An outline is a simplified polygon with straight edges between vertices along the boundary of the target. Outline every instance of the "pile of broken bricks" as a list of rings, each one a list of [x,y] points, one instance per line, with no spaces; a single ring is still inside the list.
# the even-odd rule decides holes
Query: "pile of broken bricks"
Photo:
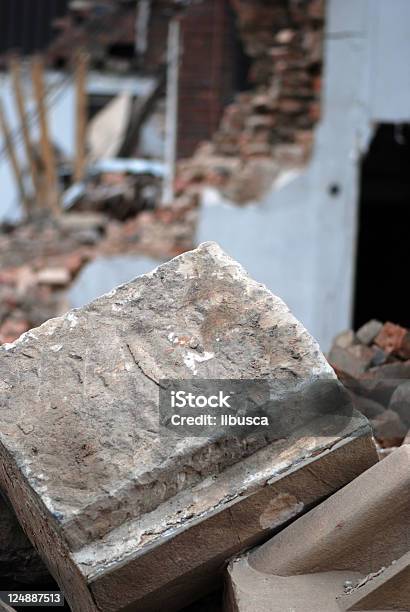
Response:
[[[225,599],[206,609],[245,612],[328,612],[344,610],[410,610],[409,574],[410,478],[410,447],[404,446],[380,462],[369,421],[351,406],[349,396],[315,342],[282,301],[253,279],[214,243],[205,243],[85,306],[47,322],[0,349],[0,485],[6,500],[0,508],[0,548],[0,571],[24,574],[24,558],[28,572],[47,571],[53,576],[73,612],[109,612],[203,610],[196,602],[225,583]],[[158,395],[165,379],[244,380],[262,379],[269,384],[270,400],[280,406],[280,436],[251,431],[238,438],[225,433],[181,439],[172,429],[159,429]]]
[[[339,334],[335,339],[328,358],[339,378],[351,394],[355,408],[359,410],[370,420],[381,456],[388,454],[392,449],[410,441],[410,332],[405,328],[390,322],[382,323],[376,320],[370,320],[355,333],[351,330]]]
[[[168,259],[192,247],[196,221],[196,210],[164,208],[163,209],[147,210],[123,222],[97,212],[71,212],[62,214],[57,218],[47,217],[35,219],[9,227],[0,226],[0,345],[11,342],[30,329],[38,326],[48,319],[62,314],[69,309],[66,292],[85,264],[97,257],[124,254],[143,255],[161,259]]]

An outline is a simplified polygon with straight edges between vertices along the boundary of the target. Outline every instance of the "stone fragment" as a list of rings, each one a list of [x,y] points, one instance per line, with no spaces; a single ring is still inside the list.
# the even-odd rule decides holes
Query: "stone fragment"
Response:
[[[397,413],[401,418],[405,425],[409,428],[410,426],[410,381],[400,383],[392,394],[389,406],[391,410]]]
[[[356,339],[354,331],[349,329],[342,332],[337,335],[334,340],[334,345],[343,348],[341,349],[346,349],[354,344]]]
[[[410,333],[407,329],[389,322],[386,322],[378,334],[375,339],[375,343],[387,353],[395,354],[405,359],[410,359]]]
[[[359,377],[371,366],[374,354],[374,351],[365,345],[357,344],[355,345],[351,345],[346,348],[337,345],[333,346],[329,354],[328,359],[332,366],[354,377]]]
[[[376,337],[382,329],[383,325],[381,322],[375,319],[372,319],[366,323],[361,327],[359,329],[356,333],[356,337],[360,342],[369,346],[373,343]]]
[[[28,332],[14,344],[0,349],[0,462],[0,485],[5,489],[22,525],[63,590],[73,612],[113,612],[123,610],[177,610],[213,588],[223,563],[232,555],[260,541],[285,522],[340,488],[378,460],[368,422],[358,412],[346,412],[346,395],[316,343],[280,300],[251,278],[214,243],[205,243],[93,302]],[[272,403],[281,406],[281,436],[247,434],[241,437],[225,432],[199,438],[182,438],[169,429],[158,429],[158,397],[163,379],[267,379]],[[314,424],[304,422],[308,415]]]
[[[371,423],[373,428],[374,434],[377,440],[383,448],[400,446],[407,433],[407,429],[400,417],[394,410],[389,409],[371,419]]]
[[[287,609],[296,612],[339,612],[343,610],[410,610],[409,567],[410,492],[410,447],[402,446],[381,462],[375,465],[321,504],[291,524],[267,542],[246,555],[231,562],[228,572],[228,594],[226,610],[238,612],[282,612]]]
[[[58,224],[61,228],[70,232],[75,232],[85,230],[100,230],[104,229],[107,223],[107,217],[103,214],[95,212],[85,212],[77,213],[71,212],[61,215],[57,220]],[[124,179],[122,176],[117,174],[116,176],[120,181]]]
[[[60,267],[53,268],[45,268],[41,270],[37,273],[37,282],[41,284],[53,286],[60,287],[68,285],[71,279],[71,276],[69,272],[66,268]]]
[[[354,408],[359,411],[370,420],[384,413],[385,409],[383,405],[376,401],[370,398],[353,393],[351,393],[352,400]]]

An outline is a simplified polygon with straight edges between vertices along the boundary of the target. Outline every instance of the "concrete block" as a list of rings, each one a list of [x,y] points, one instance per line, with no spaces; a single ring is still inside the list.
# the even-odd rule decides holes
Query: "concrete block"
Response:
[[[375,319],[372,319],[366,323],[356,332],[356,336],[358,340],[362,343],[370,346],[373,342],[381,330],[383,326],[381,322]]]
[[[409,567],[410,500],[410,446],[402,446],[321,504],[291,524],[267,542],[243,557],[233,561],[229,566],[227,610],[238,612],[280,612],[291,609],[295,612],[336,612],[342,610],[410,610]],[[405,586],[398,591],[398,584]]]
[[[360,413],[338,414],[345,405],[345,395],[316,343],[280,300],[251,278],[215,244],[206,243],[84,307],[47,322],[0,350],[0,484],[6,491],[25,530],[66,595],[73,612],[176,610],[214,587],[222,564],[237,552],[264,539],[282,524],[340,488],[378,460],[368,422]],[[267,379],[272,402],[280,402],[285,435],[235,436],[224,433],[206,437],[182,439],[170,430],[158,430],[158,397],[163,379]],[[318,384],[327,391],[323,397],[311,393]],[[307,414],[314,418],[314,429],[303,420]]]

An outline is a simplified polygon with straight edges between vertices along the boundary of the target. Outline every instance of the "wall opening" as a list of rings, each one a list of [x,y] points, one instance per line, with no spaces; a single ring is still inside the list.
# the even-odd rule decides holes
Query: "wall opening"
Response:
[[[410,313],[407,282],[408,276],[410,221],[410,124],[379,124],[369,149],[362,162],[359,210],[359,223],[354,314],[354,325],[355,329],[373,317],[383,321],[388,320],[410,328]]]

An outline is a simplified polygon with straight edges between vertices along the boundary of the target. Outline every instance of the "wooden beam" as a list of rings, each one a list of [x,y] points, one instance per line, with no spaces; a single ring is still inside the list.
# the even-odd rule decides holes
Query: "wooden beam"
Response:
[[[13,141],[1,99],[0,102],[0,126],[3,134],[5,147],[15,178],[15,180],[20,200],[24,208],[25,213],[28,215],[30,211],[30,204],[25,190],[22,172],[18,161]]]
[[[36,101],[40,127],[40,135],[41,155],[45,170],[46,201],[53,214],[59,214],[60,210],[58,198],[57,178],[54,151],[49,136],[46,107],[46,93],[44,83],[44,70],[43,61],[40,56],[35,56],[32,61],[32,76],[34,92]]]
[[[31,139],[27,117],[25,101],[21,85],[21,60],[17,57],[13,57],[10,62],[10,68],[15,98],[21,126],[27,161],[28,161],[30,172],[35,198],[35,202],[38,207],[40,201],[40,183],[34,156],[34,149]]]
[[[176,158],[177,136],[178,112],[178,94],[179,72],[180,48],[180,26],[178,18],[173,18],[169,23],[168,32],[167,55],[167,80],[165,130],[165,156],[166,174],[164,178],[162,198],[162,205],[171,204],[174,197],[174,187]]]
[[[81,181],[84,177],[86,166],[86,139],[87,117],[87,96],[86,85],[89,60],[88,54],[83,50],[78,52],[76,57],[75,76],[76,98],[76,153],[74,169],[74,182]]]

